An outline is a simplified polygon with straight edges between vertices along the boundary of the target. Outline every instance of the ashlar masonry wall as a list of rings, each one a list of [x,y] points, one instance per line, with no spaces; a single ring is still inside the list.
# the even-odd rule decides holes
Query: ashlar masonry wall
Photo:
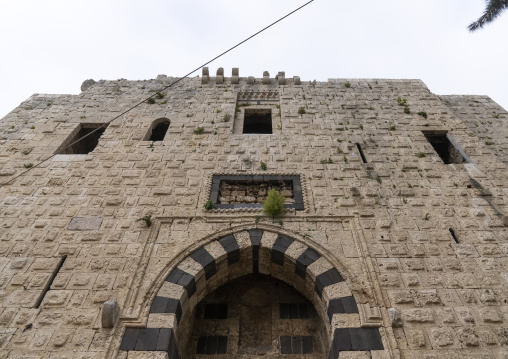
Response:
[[[240,77],[236,68],[231,77],[209,76],[207,68],[200,77],[188,78],[123,115],[119,115],[177,79],[163,75],[144,81],[85,81],[80,95],[33,95],[0,121],[0,358],[254,358],[262,355],[267,358],[508,358],[508,233],[507,112],[486,96],[435,96],[420,80],[331,79],[326,82],[301,81],[298,77]],[[211,196],[213,176],[299,177],[302,202],[278,218],[265,217],[259,207],[204,209]],[[59,154],[80,128],[107,125],[94,150],[87,154]],[[445,164],[423,133],[441,133],[468,158],[462,163]],[[242,134],[245,112],[271,114],[272,134]],[[249,291],[249,285],[250,279],[254,295],[235,299],[220,289],[230,284]],[[155,123],[170,121],[164,141],[148,141]],[[206,308],[225,308],[228,314],[206,314]],[[266,294],[260,282],[274,289]],[[290,308],[305,308],[290,315]],[[259,331],[249,331],[248,322]]]

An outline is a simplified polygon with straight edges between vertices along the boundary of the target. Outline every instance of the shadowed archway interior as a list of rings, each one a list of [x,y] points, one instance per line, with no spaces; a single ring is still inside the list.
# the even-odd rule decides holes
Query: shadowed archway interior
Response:
[[[222,335],[201,335],[194,331],[194,317],[201,314],[199,303],[206,305],[216,290],[230,283],[235,292],[235,285],[248,292],[253,290],[252,296],[262,297],[257,281],[264,277],[268,281],[284,282],[311,303],[322,324],[316,328],[316,333],[326,333],[317,340],[313,336],[312,347],[324,352],[324,357],[338,359],[339,352],[358,351],[375,351],[384,349],[379,328],[360,328],[359,311],[354,297],[347,283],[337,269],[321,254],[304,243],[287,235],[256,229],[251,229],[220,237],[197,249],[170,271],[151,304],[146,328],[126,328],[120,348],[125,351],[166,351],[170,359],[186,357],[188,350],[204,351],[206,355],[220,354],[216,350],[226,348],[226,354],[233,354],[228,350],[229,341]],[[247,352],[259,342],[272,352],[278,351],[278,355],[292,355],[282,351],[292,350],[294,337],[296,347],[303,348],[303,342],[309,343],[308,335],[272,335],[272,344],[268,344],[268,336],[252,339],[255,345],[251,346],[248,338],[243,341],[238,329],[238,344],[229,347],[231,351],[236,348]],[[273,318],[273,305],[278,305],[281,312],[280,299],[271,298],[266,304],[270,303]],[[249,305],[243,305],[241,296],[235,303],[246,308],[244,318],[248,321]],[[256,276],[256,281],[241,282],[246,275]],[[224,307],[211,307],[210,312],[224,313]],[[290,306],[281,310],[285,311],[295,307]],[[212,354],[206,354],[207,350],[216,352]],[[295,304],[288,299],[287,304]]]

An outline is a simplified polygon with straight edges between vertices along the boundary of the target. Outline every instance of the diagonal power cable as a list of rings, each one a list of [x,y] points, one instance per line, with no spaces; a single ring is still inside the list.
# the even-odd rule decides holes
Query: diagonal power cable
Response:
[[[81,141],[87,137],[98,131],[107,125],[131,111],[155,96],[159,93],[175,85],[195,72],[228,53],[278,23],[305,7],[315,0],[311,0],[299,7],[262,29],[230,48],[203,64],[166,86],[162,88],[150,96],[129,108],[105,123],[103,123],[98,127],[60,150],[59,152],[61,152]],[[33,166],[17,175],[6,182],[1,184],[0,186],[5,186],[35,168],[46,162],[59,153],[54,153],[45,159]]]

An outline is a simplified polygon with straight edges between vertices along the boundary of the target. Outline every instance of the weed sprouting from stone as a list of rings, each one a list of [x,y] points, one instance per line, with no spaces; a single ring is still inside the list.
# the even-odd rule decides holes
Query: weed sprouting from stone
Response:
[[[204,208],[207,210],[211,210],[215,208],[215,204],[211,201],[213,200],[209,200],[204,204]]]
[[[146,223],[147,227],[150,227],[152,224],[151,215],[146,215],[142,217],[137,219],[136,222],[143,221]]]

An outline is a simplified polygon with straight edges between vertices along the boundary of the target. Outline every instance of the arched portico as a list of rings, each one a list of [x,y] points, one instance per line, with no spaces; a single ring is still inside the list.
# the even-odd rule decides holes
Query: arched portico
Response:
[[[253,273],[258,273],[273,277],[290,285],[311,302],[325,327],[328,358],[337,358],[340,351],[362,351],[383,350],[384,346],[378,328],[362,328],[355,298],[348,284],[348,276],[343,269],[342,274],[322,252],[294,236],[256,228],[251,228],[215,238],[191,253],[175,267],[170,269],[151,304],[148,317],[147,328],[127,328],[124,334],[120,350],[135,351],[167,351],[169,358],[179,358],[181,350],[185,348],[192,332],[193,317],[196,306],[208,294],[237,278]]]

